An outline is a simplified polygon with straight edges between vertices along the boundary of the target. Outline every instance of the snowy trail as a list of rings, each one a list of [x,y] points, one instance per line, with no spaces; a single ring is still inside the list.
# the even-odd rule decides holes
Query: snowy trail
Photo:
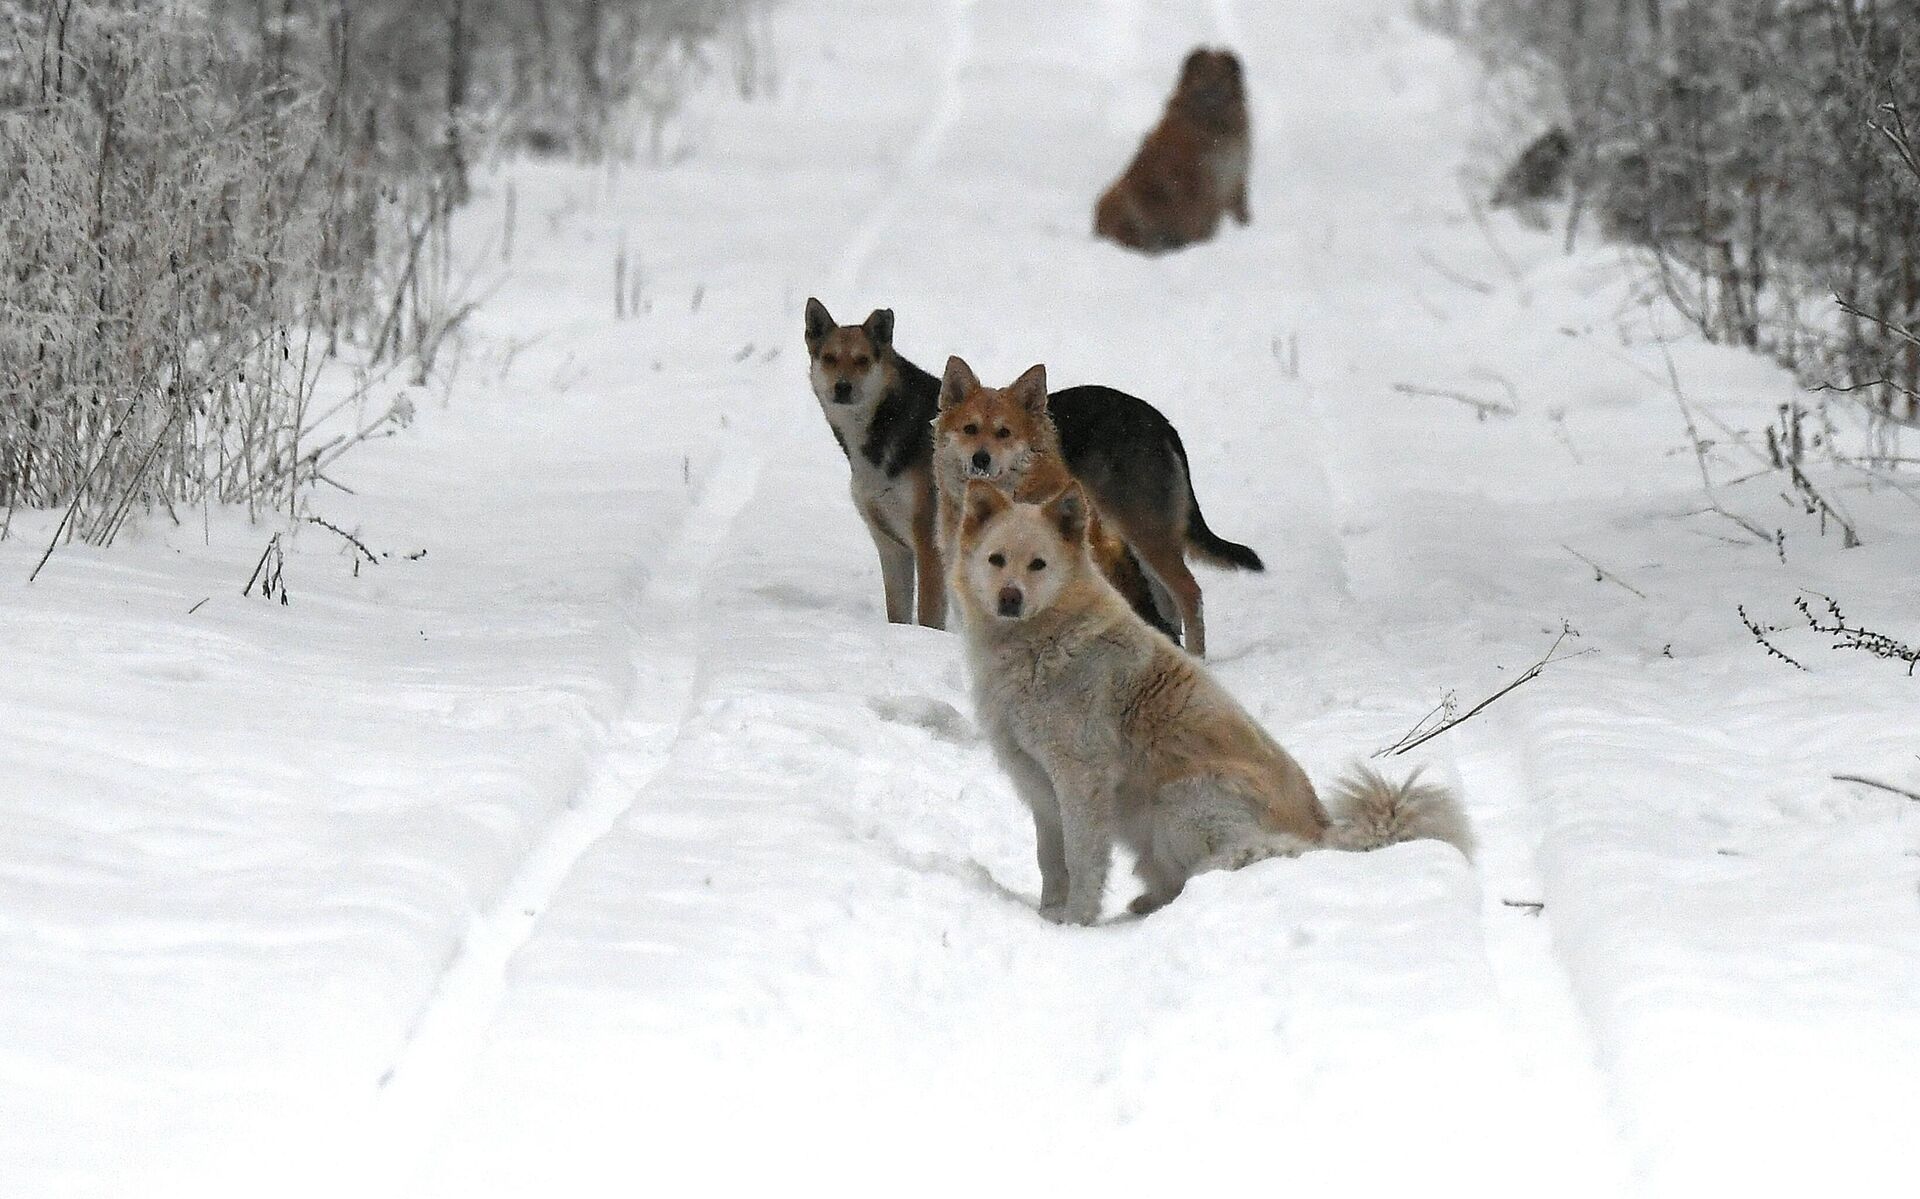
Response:
[[[792,542],[791,528],[846,520],[817,432],[769,476],[705,598],[728,645],[670,762],[581,867],[522,956],[470,1099],[421,1185],[451,1195],[526,1164],[496,1148],[527,1138],[549,1146],[539,1171],[582,1187],[619,1175],[601,1150],[633,1119],[658,1132],[668,1173],[714,1158],[728,1181],[757,1179],[787,1152],[845,1145],[848,1105],[862,1110],[860,1140],[880,1146],[849,1180],[873,1181],[932,1150],[925,1129],[972,1125],[1047,1177],[1092,1152],[1113,1171],[1156,1177],[1174,1140],[1221,1147],[1279,1124],[1338,1157],[1356,1117],[1390,1092],[1404,1110],[1440,1110],[1468,1093],[1548,1154],[1576,1163],[1598,1195],[1621,1173],[1587,1095],[1565,1080],[1585,1038],[1555,1041],[1545,1024],[1517,1049],[1502,1043],[1515,973],[1543,974],[1539,962],[1483,940],[1484,895],[1444,852],[1421,846],[1365,859],[1322,858],[1199,884],[1167,914],[1072,946],[1033,922],[1030,835],[958,712],[967,706],[949,641],[918,630],[848,626],[834,580],[871,575],[861,543],[834,550]],[[1230,528],[1242,483],[1222,469],[1222,441],[1289,445],[1297,466],[1274,495],[1288,519],[1256,538],[1281,577],[1312,581],[1302,602],[1316,614],[1349,608],[1341,504],[1312,383],[1279,381],[1280,408],[1209,413],[1178,389],[1150,389],[1191,432],[1217,527]],[[853,305],[896,304],[909,353],[926,340],[918,314],[890,289],[926,292],[914,254],[878,253],[880,238],[924,247],[955,156],[977,147],[1000,113],[942,92],[876,215],[859,225],[838,280],[881,284]],[[1220,660],[1270,722],[1309,721],[1298,735],[1324,776],[1353,722],[1336,721],[1331,740],[1296,699],[1282,699],[1259,682],[1293,646],[1238,629]],[[1224,332],[1206,392],[1222,397],[1275,386],[1264,353],[1250,376],[1239,334]],[[1381,994],[1345,992],[1334,963],[1353,953],[1400,961],[1402,981]],[[957,312],[960,343],[1055,357],[1046,341],[980,325],[983,312]],[[712,1133],[743,1118],[765,1128],[770,1159],[729,1160]],[[1456,1160],[1460,1132],[1446,1121],[1399,1134],[1421,1162]],[[1354,1167],[1379,1183],[1414,1180],[1431,1165],[1396,1160]],[[1018,1097],[994,1085],[1002,1058],[1029,1064]],[[1011,256],[955,279],[955,297],[987,284],[980,272],[1023,267]],[[1530,1163],[1488,1172],[1496,1193],[1518,1193]],[[1278,935],[1285,969],[1247,972],[1237,965],[1273,953]],[[1210,576],[1230,603],[1259,584]],[[1318,984],[1346,994],[1344,1009],[1303,997]],[[966,1045],[990,1041],[995,1054],[968,1066]],[[1053,47],[1027,40],[1019,51],[1052,62]],[[1021,171],[1018,147],[1000,147],[1006,171]],[[1250,907],[1294,920],[1244,919]]]

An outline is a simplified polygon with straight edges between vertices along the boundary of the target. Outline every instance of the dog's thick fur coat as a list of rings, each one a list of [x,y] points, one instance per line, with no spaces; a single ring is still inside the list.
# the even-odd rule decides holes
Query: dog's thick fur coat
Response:
[[[1092,496],[1095,560],[1151,624],[1160,615],[1167,632],[1177,628],[1190,652],[1204,657],[1206,641],[1201,588],[1185,561],[1189,552],[1219,566],[1260,571],[1264,565],[1252,549],[1216,536],[1207,525],[1193,491],[1188,460],[1177,431],[1157,409],[1136,397],[1106,387],[1075,387],[1048,395],[1043,367],[1033,367],[1007,388],[984,388],[964,360],[950,357],[940,385],[933,472],[939,491],[938,538],[943,558],[951,555],[960,522],[965,487],[971,478],[989,480],[1017,499],[1036,500],[1054,495],[1072,478]],[[1166,600],[1147,607],[1123,579],[1128,563],[1116,563],[1105,532],[1115,534]]]
[[[1224,213],[1244,226],[1251,221],[1246,188],[1250,161],[1250,130],[1240,61],[1231,51],[1197,48],[1185,59],[1180,79],[1161,119],[1118,180],[1098,199],[1093,220],[1096,235],[1145,253],[1160,253],[1212,238]]]
[[[1471,852],[1471,839],[1460,805],[1445,789],[1411,780],[1397,785],[1363,769],[1336,788],[1330,812],[1301,768],[1196,661],[1150,630],[1093,566],[1086,549],[1087,501],[1075,485],[1042,506],[1015,502],[994,486],[969,482],[949,580],[961,613],[980,724],[1034,818],[1042,884],[1041,913],[1052,921],[1086,925],[1097,920],[1115,841],[1132,848],[1145,889],[1130,909],[1144,915],[1174,899],[1192,875],[1321,847],[1362,851],[1409,839],[1435,838]]]

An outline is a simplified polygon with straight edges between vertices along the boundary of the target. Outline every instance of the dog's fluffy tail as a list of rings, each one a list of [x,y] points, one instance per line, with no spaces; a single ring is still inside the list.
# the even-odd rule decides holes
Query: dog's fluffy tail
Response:
[[[1458,798],[1441,785],[1420,780],[1418,771],[1400,783],[1392,783],[1371,768],[1361,766],[1335,786],[1328,803],[1333,824],[1326,833],[1324,844],[1329,847],[1363,852],[1410,840],[1433,839],[1450,843],[1470,858],[1474,850],[1473,836]]]
[[[1209,563],[1227,569],[1241,569],[1257,572],[1264,571],[1264,563],[1251,547],[1219,537],[1207,525],[1192,485],[1190,464],[1182,441],[1176,429],[1168,423],[1167,430],[1172,448],[1179,462],[1187,495],[1188,515],[1185,533],[1187,548]]]

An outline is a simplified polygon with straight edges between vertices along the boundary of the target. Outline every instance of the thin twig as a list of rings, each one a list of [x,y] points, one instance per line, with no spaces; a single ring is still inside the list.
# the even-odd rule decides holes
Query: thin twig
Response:
[[[1872,323],[1884,332],[1896,338],[1920,348],[1920,333],[1901,325],[1894,324],[1879,316],[1865,311],[1836,294],[1834,300],[1843,312]]]
[[[1837,773],[1830,776],[1833,780],[1855,783],[1891,792],[1916,801],[1920,801],[1920,793],[1861,776]]]
[[[94,477],[123,432],[126,416],[131,413],[132,407],[130,402],[119,424],[109,435],[98,456],[74,496],[53,534],[45,551],[27,581],[32,583],[50,558],[58,544],[62,533],[71,522]]]
[[[249,595],[256,582],[260,579],[262,573],[265,569],[270,556],[278,545],[278,534],[274,534],[270,539],[246,585],[243,589],[243,596]]]
[[[1460,716],[1454,717],[1416,736],[1410,734],[1391,746],[1375,752],[1372,757],[1396,756],[1407,752],[1467,721],[1513,690],[1537,677],[1549,665],[1595,652],[1591,649],[1556,657],[1557,649],[1572,632],[1570,626],[1564,626],[1545,654],[1511,682],[1487,697]]]
[[[1469,193],[1466,197],[1468,209],[1476,225],[1517,288],[1525,290],[1525,281],[1523,273],[1494,233],[1478,200]]]
[[[357,536],[318,516],[308,515],[304,520],[333,532],[348,542],[370,564],[379,565],[379,559]]]
[[[1595,571],[1596,581],[1610,581],[1624,588],[1643,600],[1648,598],[1645,594],[1618,576],[1606,570],[1591,558],[1562,542],[1560,547],[1579,559]]]
[[[1517,414],[1516,408],[1499,401],[1485,399],[1462,392],[1448,389],[1431,388],[1405,383],[1397,382],[1391,385],[1393,390],[1402,394],[1448,399],[1473,407],[1477,419],[1484,421],[1488,415],[1511,417]]]
[[[1807,672],[1807,667],[1782,651],[1767,638],[1767,633],[1780,631],[1778,628],[1763,628],[1746,613],[1743,605],[1737,605],[1736,610],[1743,624],[1749,631],[1757,642],[1770,656],[1782,661],[1802,672]]]
[[[1730,511],[1721,504],[1706,458],[1706,442],[1700,435],[1692,408],[1681,385],[1671,353],[1663,340],[1660,346],[1668,377],[1669,388],[1681,412],[1709,503],[1709,509],[1739,525],[1758,540],[1770,545],[1774,543],[1773,536],[1748,519]]]
[[[1420,258],[1446,279],[1479,294],[1492,294],[1495,290],[1494,286],[1484,281],[1467,275],[1452,268],[1422,247],[1418,252]]]

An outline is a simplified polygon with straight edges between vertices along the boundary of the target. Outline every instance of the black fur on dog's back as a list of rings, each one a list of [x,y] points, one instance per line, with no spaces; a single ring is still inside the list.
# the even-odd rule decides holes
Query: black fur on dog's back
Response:
[[[897,382],[883,397],[875,410],[859,452],[892,479],[908,468],[930,464],[933,453],[933,423],[938,411],[939,380],[902,356],[894,354]]]
[[[1117,514],[1178,512],[1184,499],[1185,523],[1179,532],[1194,551],[1211,563],[1225,568],[1264,571],[1264,564],[1253,548],[1218,537],[1207,524],[1193,489],[1188,457],[1179,433],[1165,415],[1147,401],[1104,385],[1080,385],[1049,393],[1048,406],[1069,471],[1088,489],[1096,504]],[[932,421],[937,414],[940,380],[895,351],[900,391],[889,395],[870,428],[865,453],[879,465],[883,439],[893,451],[883,456],[902,465],[930,461],[933,453]],[[903,420],[887,419],[895,405]]]
[[[1087,487],[1098,506],[1122,512],[1144,510],[1164,513],[1178,511],[1183,500],[1186,514],[1184,533],[1191,547],[1207,560],[1224,567],[1260,571],[1265,567],[1252,548],[1221,538],[1208,528],[1192,486],[1190,465],[1180,434],[1164,414],[1145,400],[1103,385],[1082,385],[1051,393],[1047,407],[1058,431],[1069,471]]]

